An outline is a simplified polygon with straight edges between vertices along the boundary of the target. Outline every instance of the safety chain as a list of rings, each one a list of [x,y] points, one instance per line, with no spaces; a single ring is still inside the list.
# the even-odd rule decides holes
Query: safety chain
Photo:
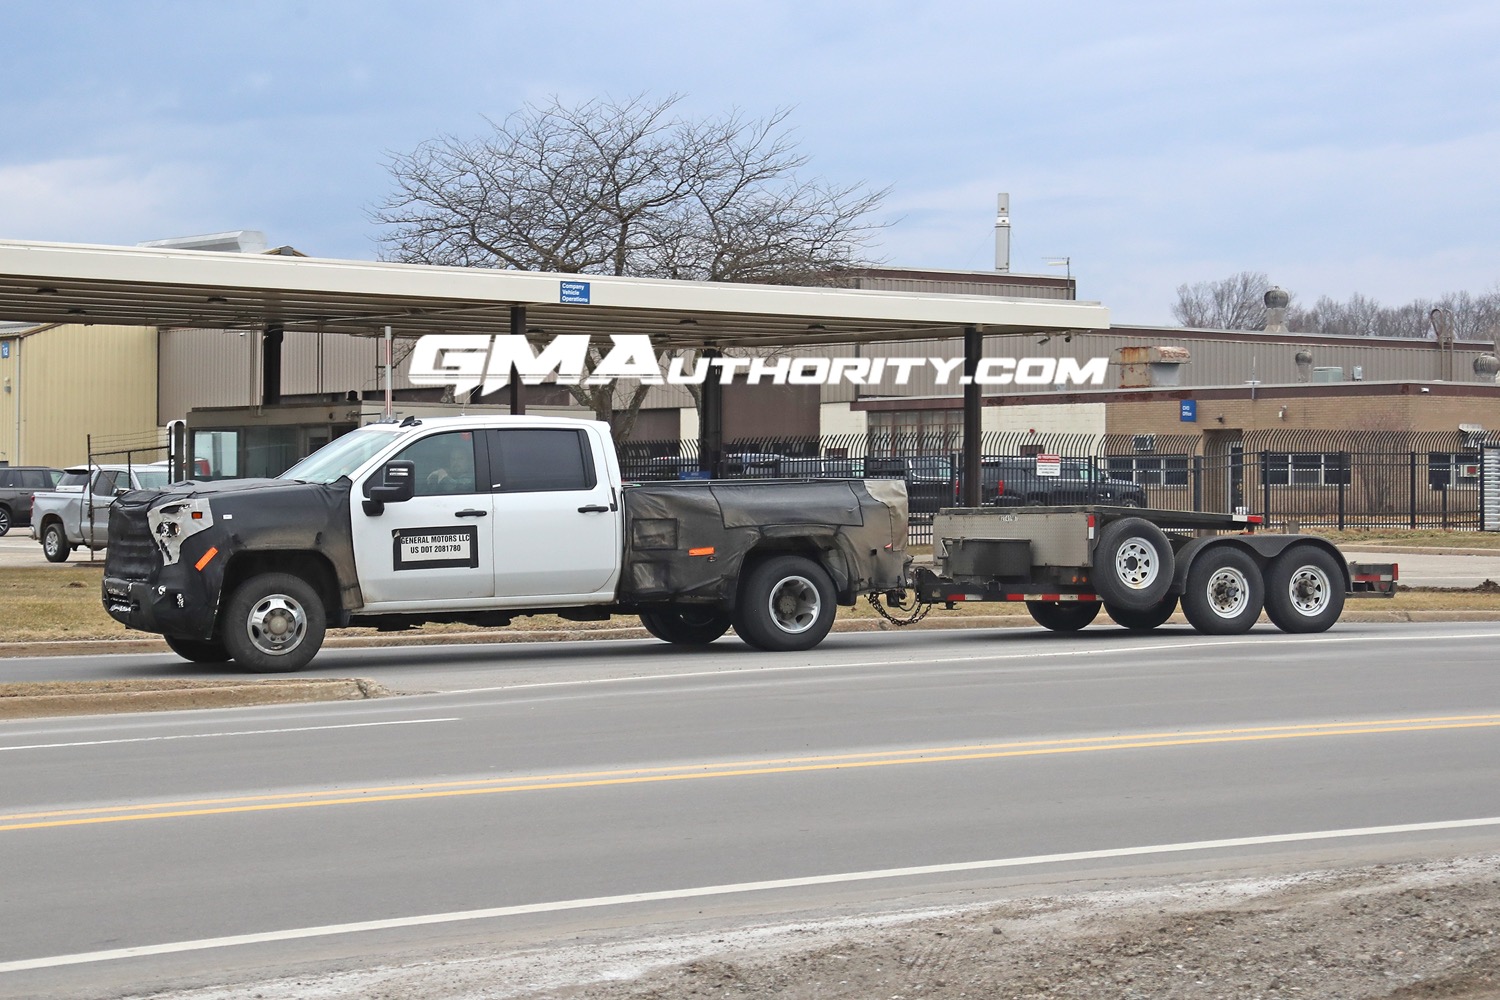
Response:
[[[914,592],[912,596],[912,603],[910,607],[900,604],[893,605],[896,611],[909,612],[908,617],[899,618],[892,614],[882,603],[878,595],[874,594],[868,595],[868,600],[879,616],[897,626],[905,626],[914,624],[922,620],[932,609],[934,605],[921,603]]]

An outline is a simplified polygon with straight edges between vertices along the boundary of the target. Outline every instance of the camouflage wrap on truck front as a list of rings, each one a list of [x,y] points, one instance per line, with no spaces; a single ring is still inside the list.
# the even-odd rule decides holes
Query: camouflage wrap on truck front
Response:
[[[793,551],[815,556],[829,572],[841,603],[852,603],[859,595],[901,588],[906,560],[907,510],[905,487],[900,480],[822,480],[814,481],[713,481],[631,485],[623,490],[625,551],[619,598],[626,605],[664,602],[732,603],[744,561],[754,551]]]
[[[266,479],[179,483],[160,490],[136,490],[117,499],[110,510],[108,549],[102,586],[104,606],[110,615],[132,629],[204,640],[212,635],[228,569],[238,557],[255,553],[270,568],[282,559],[304,567],[311,558],[326,566],[340,600],[329,609],[331,619],[340,603],[346,610],[361,604],[350,533],[348,479],[327,486],[283,480]]]

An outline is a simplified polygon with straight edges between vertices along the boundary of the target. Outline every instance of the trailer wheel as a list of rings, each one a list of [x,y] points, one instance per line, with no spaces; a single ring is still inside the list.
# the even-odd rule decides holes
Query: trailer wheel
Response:
[[[1104,604],[1127,610],[1145,611],[1155,607],[1165,598],[1172,583],[1175,562],[1173,550],[1163,531],[1155,525],[1139,517],[1128,517],[1111,522],[1101,532],[1093,557],[1092,584]]]
[[[1265,586],[1259,567],[1247,553],[1227,546],[1217,546],[1205,550],[1193,560],[1181,600],[1185,615],[1196,630],[1204,634],[1231,635],[1247,632],[1259,617],[1264,603]]]
[[[834,590],[827,574],[819,565],[806,557],[786,555],[768,559],[753,567],[742,580],[732,622],[739,637],[754,648],[769,651],[797,651],[815,647],[830,630],[836,610]]]
[[[171,636],[163,636],[166,643],[173,652],[184,659],[198,663],[223,663],[229,661],[232,657],[223,643],[216,640],[197,640]]]
[[[1345,598],[1342,570],[1335,558],[1325,550],[1309,545],[1292,545],[1271,562],[1266,573],[1265,609],[1270,620],[1285,633],[1312,633],[1326,631],[1342,614]]]
[[[61,524],[54,522],[47,525],[43,530],[41,542],[45,558],[50,562],[59,563],[66,561],[69,557],[71,550],[64,530]]]
[[[1117,624],[1132,631],[1148,631],[1156,629],[1167,621],[1176,610],[1178,605],[1178,597],[1169,594],[1166,598],[1151,608],[1143,610],[1133,610],[1106,604],[1105,610],[1109,617]]]
[[[1066,601],[1026,601],[1026,607],[1036,622],[1043,627],[1056,632],[1072,632],[1080,630],[1088,625],[1097,617],[1100,607],[1098,602]]]
[[[638,614],[642,624],[652,636],[666,642],[685,645],[706,645],[721,637],[729,628],[731,623],[728,615],[714,608],[683,606],[672,608],[644,610]]]
[[[250,578],[238,587],[225,605],[222,633],[226,648],[234,660],[247,670],[258,672],[294,672],[305,666],[321,647],[326,631],[326,616],[322,601],[312,587],[300,577],[283,573],[267,573]]]

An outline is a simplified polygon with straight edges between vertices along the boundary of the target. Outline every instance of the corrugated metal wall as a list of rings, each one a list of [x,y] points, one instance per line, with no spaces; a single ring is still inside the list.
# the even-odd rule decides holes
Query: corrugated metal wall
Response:
[[[88,435],[148,436],[157,431],[157,346],[155,329],[96,325],[47,327],[18,340],[19,379],[15,381],[16,419],[19,430],[18,464],[72,465],[86,462]]]

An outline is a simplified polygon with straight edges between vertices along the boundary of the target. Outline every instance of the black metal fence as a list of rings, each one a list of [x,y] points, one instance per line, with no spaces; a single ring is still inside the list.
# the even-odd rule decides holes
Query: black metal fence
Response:
[[[1478,444],[1454,432],[1247,432],[1236,441],[1193,435],[988,434],[982,439],[982,504],[1124,502],[1165,509],[1258,513],[1272,529],[1435,528],[1480,531],[1482,474]],[[725,478],[904,478],[911,498],[912,544],[930,543],[932,512],[958,503],[962,493],[962,465],[956,441],[921,435],[870,434],[803,439],[743,439],[727,442],[716,475]],[[626,480],[634,481],[706,477],[695,441],[626,442],[620,450]]]

